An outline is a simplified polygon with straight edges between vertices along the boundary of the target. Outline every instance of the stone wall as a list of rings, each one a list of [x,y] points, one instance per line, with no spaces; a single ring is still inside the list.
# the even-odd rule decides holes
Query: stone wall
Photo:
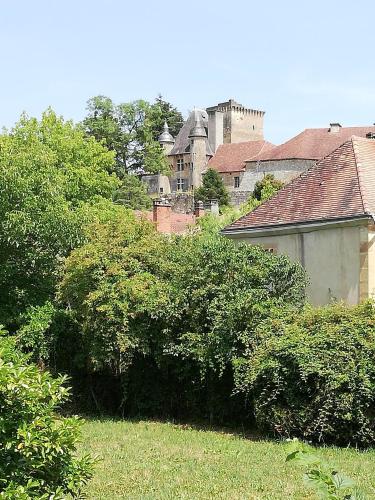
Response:
[[[190,213],[194,212],[194,198],[191,193],[187,193],[181,192],[183,193],[172,193],[164,197],[170,202],[172,211],[178,213]]]
[[[281,160],[263,161],[258,164],[255,162],[247,162],[245,171],[240,182],[240,190],[249,192],[250,194],[254,189],[255,183],[263,178],[267,174],[273,174],[275,178],[285,183],[289,183],[293,179],[316,163],[316,160],[294,159],[289,159],[287,160]]]

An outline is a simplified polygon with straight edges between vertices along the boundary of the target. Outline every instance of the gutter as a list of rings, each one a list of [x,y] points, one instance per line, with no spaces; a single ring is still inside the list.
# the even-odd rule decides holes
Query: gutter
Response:
[[[372,215],[368,214],[361,214],[347,218],[338,218],[310,221],[304,221],[292,224],[285,224],[265,226],[237,228],[230,228],[221,230],[220,234],[230,237],[239,238],[244,236],[249,237],[259,237],[273,235],[289,234],[310,232],[320,230],[329,229],[333,227],[343,227],[361,225],[366,225],[370,218],[374,220]]]

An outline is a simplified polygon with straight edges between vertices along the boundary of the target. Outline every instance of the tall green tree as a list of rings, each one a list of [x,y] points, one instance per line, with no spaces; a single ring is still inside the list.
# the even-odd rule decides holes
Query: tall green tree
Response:
[[[198,188],[195,192],[195,198],[205,202],[214,199],[218,200],[220,206],[225,206],[229,205],[229,194],[220,175],[215,169],[209,168],[204,175],[203,178],[202,186]]]
[[[150,209],[152,205],[151,197],[147,193],[147,189],[146,184],[141,181],[138,176],[131,174],[126,174],[121,180],[121,186],[115,193],[113,199],[116,204],[119,204],[125,207],[137,210]]]
[[[79,128],[57,116],[52,110],[47,110],[40,121],[24,115],[12,130],[4,132],[0,138],[0,323],[12,323],[28,306],[40,304],[53,295],[61,261],[72,249],[85,241],[84,226],[86,222],[98,219],[105,206],[112,207],[111,199],[120,182],[115,175],[108,173],[113,169],[114,155],[92,137],[86,137]]]
[[[151,125],[152,127],[154,140],[157,140],[159,136],[162,132],[165,121],[166,121],[169,127],[169,131],[172,136],[176,137],[180,130],[184,122],[183,116],[177,108],[167,101],[164,100],[160,93],[151,106]]]
[[[88,114],[82,123],[85,133],[90,136],[94,136],[96,140],[103,141],[107,148],[115,153],[115,171],[120,178],[129,173],[146,173],[168,172],[168,167],[163,150],[155,138],[154,121],[156,116],[159,121],[161,116],[157,108],[153,109],[148,102],[141,100],[116,105],[110,98],[101,95],[91,98],[87,103]]]

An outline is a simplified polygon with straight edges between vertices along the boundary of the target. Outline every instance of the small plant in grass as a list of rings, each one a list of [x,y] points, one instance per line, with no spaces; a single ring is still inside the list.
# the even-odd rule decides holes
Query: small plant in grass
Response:
[[[314,489],[318,498],[326,500],[365,500],[365,496],[356,486],[354,481],[340,472],[334,467],[328,464],[315,454],[309,446],[295,439],[292,442],[290,452],[287,456],[286,461],[295,461],[305,468],[304,481],[307,486]]]

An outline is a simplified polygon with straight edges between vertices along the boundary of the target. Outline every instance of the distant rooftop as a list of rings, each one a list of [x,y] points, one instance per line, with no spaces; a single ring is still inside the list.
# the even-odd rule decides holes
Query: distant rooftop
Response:
[[[262,161],[273,160],[296,159],[305,159],[320,160],[346,141],[352,136],[364,137],[371,132],[375,132],[375,126],[347,127],[343,127],[339,124],[332,123],[329,128],[317,128],[307,129],[286,142],[270,150],[264,151],[258,159]]]
[[[292,181],[279,191],[270,199],[252,211],[226,227],[223,232],[228,233],[238,230],[256,230],[270,228],[277,228],[296,224],[375,216],[375,139],[366,139],[354,136],[308,170]]]
[[[260,140],[258,141],[249,141],[237,143],[227,143],[219,146],[215,154],[208,163],[208,168],[212,168],[221,173],[237,172],[245,170],[245,161],[252,157],[254,161],[258,159],[259,155],[268,151],[275,147],[274,145],[266,141]]]

